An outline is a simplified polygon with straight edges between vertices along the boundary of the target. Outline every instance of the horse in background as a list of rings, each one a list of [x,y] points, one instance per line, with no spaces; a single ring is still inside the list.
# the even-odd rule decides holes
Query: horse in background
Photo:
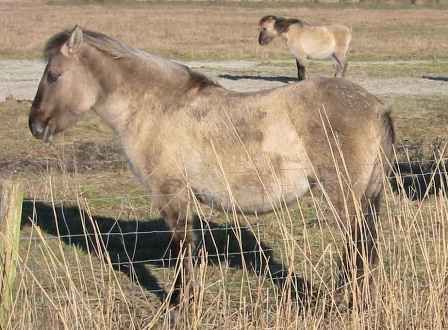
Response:
[[[267,45],[276,37],[280,37],[285,40],[290,51],[296,59],[299,81],[306,79],[305,65],[307,59],[334,59],[336,66],[335,77],[344,77],[348,64],[346,56],[349,49],[352,36],[351,29],[343,25],[312,25],[301,20],[268,15],[260,19],[259,24],[259,31],[258,41],[260,45]]]

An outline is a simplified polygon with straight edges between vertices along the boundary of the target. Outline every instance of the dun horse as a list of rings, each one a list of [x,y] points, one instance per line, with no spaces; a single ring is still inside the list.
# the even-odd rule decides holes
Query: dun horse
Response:
[[[259,22],[260,31],[258,41],[260,45],[266,45],[276,37],[279,36],[286,40],[287,45],[290,51],[295,57],[298,71],[298,80],[302,80],[306,79],[305,67],[307,58],[316,59],[327,59],[332,58],[336,63],[335,77],[341,76],[344,77],[347,67],[347,61],[346,57],[352,37],[351,30],[347,27],[343,25],[328,25],[316,26],[297,19],[290,19],[269,15],[262,18]]]
[[[254,93],[239,93],[228,90],[183,65],[131,48],[108,36],[76,27],[71,31],[60,32],[49,39],[45,51],[48,61],[30,110],[29,127],[36,138],[48,141],[56,134],[72,126],[85,112],[94,111],[113,129],[120,139],[132,170],[152,195],[152,202],[159,210],[172,232],[173,241],[183,258],[185,277],[177,276],[170,302],[177,306],[183,287],[192,281],[187,277],[192,271],[192,252],[196,243],[190,227],[197,201],[222,210],[261,214],[282,206],[291,206],[312,187],[323,190],[337,212],[336,218],[352,236],[341,264],[341,279],[347,281],[363,275],[366,257],[372,264],[375,260],[375,212],[379,207],[385,168],[383,160],[391,155],[394,136],[391,120],[382,103],[360,87],[342,79],[319,79]],[[357,204],[367,216],[360,222],[349,216],[355,213]]]

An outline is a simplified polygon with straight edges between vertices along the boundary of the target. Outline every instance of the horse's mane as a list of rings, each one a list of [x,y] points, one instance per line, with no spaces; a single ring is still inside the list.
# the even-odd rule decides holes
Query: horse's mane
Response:
[[[83,41],[94,47],[102,52],[111,56],[117,59],[122,58],[130,57],[138,55],[139,50],[129,47],[117,40],[106,35],[101,33],[88,30],[82,30],[83,34]],[[55,34],[49,38],[44,49],[44,56],[47,57],[55,50],[59,50],[62,45],[70,39],[71,31],[69,30],[65,30]]]
[[[144,61],[148,61],[161,67],[168,68],[176,71],[181,71],[189,75],[190,79],[190,86],[195,87],[218,86],[218,84],[204,75],[194,71],[185,65],[168,60],[158,56],[147,53],[142,50],[130,47],[118,40],[101,33],[83,29],[83,41],[105,54],[115,59],[130,58],[136,58]],[[50,37],[47,42],[44,49],[44,57],[47,58],[54,52],[59,50],[64,43],[68,41],[71,35],[72,30],[64,30]]]
[[[274,27],[279,33],[283,33],[288,31],[290,25],[296,24],[302,27],[306,25],[310,25],[308,23],[302,20],[293,18],[289,18],[279,17],[272,15],[267,15],[263,17],[259,20],[259,25],[261,25],[267,21],[272,20],[274,21]]]

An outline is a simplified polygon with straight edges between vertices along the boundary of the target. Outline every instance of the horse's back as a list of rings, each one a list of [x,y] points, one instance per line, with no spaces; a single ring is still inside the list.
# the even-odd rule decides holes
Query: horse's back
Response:
[[[342,134],[345,136],[352,136],[359,133],[361,139],[369,134],[367,128],[372,129],[378,129],[377,125],[382,125],[380,118],[386,110],[382,102],[375,96],[371,94],[362,87],[347,80],[339,78],[321,78],[290,85],[290,89],[284,91],[293,101],[288,104],[296,104],[296,109],[290,106],[290,117],[296,119],[297,126],[305,131],[312,132],[312,128],[315,123],[319,121],[327,121]],[[318,138],[317,135],[312,138]]]
[[[293,37],[288,42],[293,53],[297,52],[299,56],[302,52],[308,57],[316,59],[325,59],[330,57],[341,48],[343,48],[344,55],[348,48],[351,38],[351,32],[349,28],[343,25],[308,25],[303,27],[297,27],[296,31],[292,31]]]
[[[332,78],[320,78],[257,93],[233,95],[227,105],[231,108],[230,115],[234,131],[238,134],[238,142],[215,145],[214,153],[220,154],[220,158],[227,160],[220,165],[226,170],[227,182],[240,206],[245,211],[255,210],[259,212],[267,211],[279,201],[294,201],[306,192],[314,182],[320,182],[323,188],[332,196],[341,196],[339,181],[341,174],[343,182],[354,182],[350,188],[356,195],[361,196],[367,191],[373,172],[378,161],[378,155],[381,149],[390,150],[390,141],[386,137],[390,123],[385,119],[388,115],[382,102],[363,88],[344,79]],[[231,201],[210,190],[210,180],[199,190],[208,201],[213,200],[225,208]],[[221,129],[219,136],[215,136],[212,140],[222,139],[224,135]],[[202,176],[207,171],[201,167]],[[220,188],[216,185],[215,192]],[[266,193],[270,196],[266,200]]]
[[[338,153],[339,146],[348,163],[347,168],[354,179],[361,182],[364,190],[368,177],[368,167],[374,163],[380,140],[380,119],[383,107],[380,101],[360,87],[345,80],[333,78],[310,80],[266,91],[243,94],[227,91],[221,87],[211,87],[200,92],[193,102],[182,110],[167,116],[165,129],[163,118],[159,119],[162,133],[159,143],[163,151],[158,156],[158,168],[172,171],[166,175],[180,175],[185,172],[191,181],[191,187],[203,202],[229,210],[235,200],[244,212],[266,212],[282,201],[293,202],[307,191],[313,176],[323,180],[330,191],[334,188],[330,183],[338,180],[332,153]],[[173,122],[182,124],[173,129]]]
[[[361,194],[366,190],[372,170],[378,159],[378,154],[381,149],[391,150],[390,140],[383,137],[393,128],[385,126],[391,125],[387,119],[388,113],[383,103],[376,97],[368,92],[363,88],[347,80],[338,78],[323,78],[303,82],[293,85],[284,91],[290,99],[288,107],[289,115],[296,129],[318,177],[327,184],[327,189],[332,190],[339,189],[333,184],[337,182],[338,171],[342,171],[356,183],[353,189]]]

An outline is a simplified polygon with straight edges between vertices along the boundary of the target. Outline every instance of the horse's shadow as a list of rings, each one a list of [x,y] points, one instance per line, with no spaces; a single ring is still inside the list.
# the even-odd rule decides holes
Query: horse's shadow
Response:
[[[448,75],[447,77],[443,76],[429,76],[425,75],[421,77],[424,79],[439,81],[443,81],[448,82]]]
[[[221,74],[217,77],[232,80],[243,80],[241,79],[258,80],[269,81],[286,83],[297,82],[297,78],[293,77],[279,76],[270,76],[248,75],[237,75],[225,74]]]
[[[442,162],[434,160],[433,161],[417,162],[395,162],[393,173],[397,174],[389,177],[389,181],[393,191],[397,193],[404,192],[409,200],[417,200],[421,201],[431,195],[437,194],[440,192],[444,192],[448,186],[448,180],[447,175],[448,161]]]
[[[147,290],[153,293],[161,300],[166,299],[167,293],[156,278],[144,264],[162,267],[176,267],[176,257],[170,249],[171,241],[171,234],[162,219],[153,219],[144,221],[119,220],[94,215],[90,221],[85,211],[77,207],[53,206],[39,202],[23,202],[22,225],[28,225],[31,220],[45,232],[58,237],[66,244],[76,246],[86,251],[93,252],[100,256],[108,255],[115,270],[125,273],[131,279]],[[194,224],[194,230],[198,231],[199,246],[206,251],[207,261],[211,264],[216,264],[224,262],[229,266],[235,268],[245,268],[251,270],[260,276],[269,275],[275,284],[282,286],[288,273],[280,262],[274,260],[271,249],[266,245],[258,240],[249,229],[198,220]],[[294,277],[295,285],[304,285],[305,281],[301,278]]]

